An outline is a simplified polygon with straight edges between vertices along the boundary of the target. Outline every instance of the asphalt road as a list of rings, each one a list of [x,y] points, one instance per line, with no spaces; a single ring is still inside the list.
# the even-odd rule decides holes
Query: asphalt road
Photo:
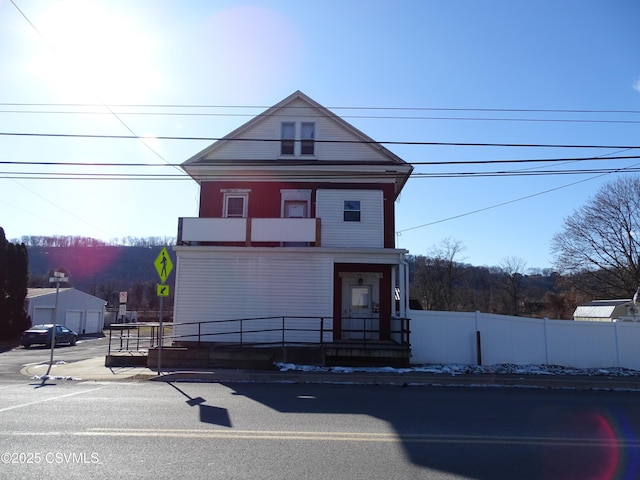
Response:
[[[147,382],[58,382],[44,384],[28,380],[0,385],[0,476],[4,479],[30,478],[99,479],[127,478],[260,479],[524,479],[631,479],[640,477],[640,417],[638,393],[523,389],[366,386],[350,385],[237,383],[225,384]]]

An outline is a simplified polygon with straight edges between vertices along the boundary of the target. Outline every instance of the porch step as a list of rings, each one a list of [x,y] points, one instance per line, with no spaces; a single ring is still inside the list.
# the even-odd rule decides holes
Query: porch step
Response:
[[[399,368],[410,366],[411,351],[409,345],[400,345],[393,343],[382,343],[369,344],[365,345],[361,344],[337,343],[324,347],[325,359],[326,366],[387,366]]]
[[[105,367],[143,367],[147,366],[147,354],[143,352],[113,352],[105,357]]]

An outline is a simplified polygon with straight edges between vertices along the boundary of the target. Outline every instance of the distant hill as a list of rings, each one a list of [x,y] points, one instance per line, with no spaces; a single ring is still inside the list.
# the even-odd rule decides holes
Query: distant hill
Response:
[[[80,290],[90,293],[95,292],[98,285],[106,283],[114,284],[116,288],[127,290],[135,282],[159,282],[158,276],[154,266],[154,262],[163,246],[151,246],[147,247],[131,246],[61,246],[57,247],[45,246],[28,246],[30,287],[48,286],[49,271],[59,269],[68,273],[71,285]],[[170,255],[175,266],[175,256],[170,248],[167,248]],[[173,284],[173,272],[166,283]]]

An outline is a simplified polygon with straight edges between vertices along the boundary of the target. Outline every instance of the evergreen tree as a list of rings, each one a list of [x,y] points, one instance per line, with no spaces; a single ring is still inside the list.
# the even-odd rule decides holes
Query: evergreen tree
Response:
[[[24,243],[18,245],[8,242],[5,235],[4,229],[0,226],[0,338],[15,338],[24,330],[30,327],[30,323],[25,308],[25,301],[27,294],[28,272],[28,256],[27,249]]]

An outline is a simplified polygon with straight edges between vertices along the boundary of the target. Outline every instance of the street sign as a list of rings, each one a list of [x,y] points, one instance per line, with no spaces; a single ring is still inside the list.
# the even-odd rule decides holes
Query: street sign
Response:
[[[126,316],[127,308],[125,304],[121,304],[119,307],[118,315],[121,316]]]
[[[154,261],[154,265],[162,283],[166,281],[173,268],[173,264],[165,246],[163,248],[158,256]]]
[[[157,284],[157,296],[160,297],[168,297],[169,295],[169,286],[167,285],[161,284]]]
[[[119,292],[119,303],[127,303],[127,298],[128,296],[126,291],[121,291],[123,292]]]
[[[54,283],[58,282],[63,283],[65,283],[69,281],[68,277],[59,277],[55,276],[53,277],[49,277],[49,282]]]

